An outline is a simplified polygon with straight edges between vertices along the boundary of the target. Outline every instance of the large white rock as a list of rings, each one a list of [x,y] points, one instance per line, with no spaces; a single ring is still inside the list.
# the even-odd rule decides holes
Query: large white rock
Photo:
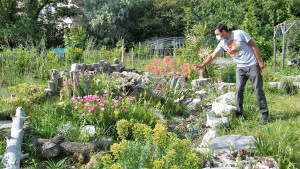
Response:
[[[193,101],[188,104],[187,107],[188,110],[198,110],[198,107],[200,107],[201,101],[201,99],[193,99]]]
[[[293,85],[293,83],[291,82],[269,82],[270,87],[273,88],[277,88],[292,87]]]
[[[204,90],[199,90],[201,91],[196,91],[195,94],[198,95],[203,96],[207,94],[208,93]]]
[[[216,113],[216,115],[218,115],[222,116],[235,113],[237,110],[238,109],[234,106],[221,103],[213,102],[212,107],[212,111]]]
[[[208,113],[207,114],[207,121],[206,125],[207,127],[211,127],[213,128],[220,125],[227,127],[229,127],[229,122],[227,117],[217,118],[215,113],[212,111]]]
[[[209,144],[210,147],[213,151],[218,152],[230,152],[230,149],[240,150],[244,149],[249,150],[251,146],[253,149],[254,147],[254,137],[252,136],[234,135],[226,135],[218,137],[217,137],[212,140]]]
[[[206,125],[208,127],[214,127],[222,125],[221,126],[229,127],[229,122],[228,117],[220,117],[222,118],[218,118],[208,119]]]
[[[215,102],[226,104],[230,105],[230,104],[234,103],[235,97],[235,95],[236,97],[235,92],[229,92],[227,93],[222,95],[217,98],[216,98]]]
[[[217,130],[216,132],[215,128],[213,128],[209,130],[204,136],[202,142],[200,146],[200,148],[205,148],[209,147],[209,143],[212,142],[210,141],[219,136]]]

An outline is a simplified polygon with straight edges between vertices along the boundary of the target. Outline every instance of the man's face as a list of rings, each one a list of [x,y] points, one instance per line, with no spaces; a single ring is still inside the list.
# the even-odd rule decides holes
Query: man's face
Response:
[[[215,31],[216,39],[219,40],[223,40],[225,36],[224,31],[223,29],[222,34],[217,28]]]
[[[215,31],[215,35],[217,36],[221,36],[222,35],[222,31],[221,33],[217,28]]]

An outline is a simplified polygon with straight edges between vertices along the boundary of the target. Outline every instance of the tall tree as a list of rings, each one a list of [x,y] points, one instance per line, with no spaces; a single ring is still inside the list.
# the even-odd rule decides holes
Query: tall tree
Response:
[[[132,0],[113,0],[115,1],[107,0],[85,0],[85,15],[87,18],[89,24],[90,24],[93,31],[96,32],[101,39],[101,44],[114,44],[125,36],[127,32],[126,25],[130,19],[129,16],[129,10],[132,6]]]

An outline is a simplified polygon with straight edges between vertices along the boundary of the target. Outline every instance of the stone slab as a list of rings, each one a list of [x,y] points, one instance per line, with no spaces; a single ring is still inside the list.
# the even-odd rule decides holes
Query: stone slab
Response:
[[[234,135],[225,135],[213,139],[209,144],[210,147],[213,151],[218,152],[230,152],[230,146],[236,150],[240,150],[244,149],[249,150],[251,146],[250,146],[251,144],[254,149],[254,137],[252,136]]]

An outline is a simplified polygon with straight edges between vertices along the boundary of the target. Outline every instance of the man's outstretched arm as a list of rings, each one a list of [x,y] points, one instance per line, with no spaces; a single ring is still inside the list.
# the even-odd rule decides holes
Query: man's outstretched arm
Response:
[[[214,52],[208,56],[204,62],[200,65],[194,65],[194,69],[196,70],[200,70],[201,69],[213,61],[219,54],[219,53],[215,51],[216,52]]]

